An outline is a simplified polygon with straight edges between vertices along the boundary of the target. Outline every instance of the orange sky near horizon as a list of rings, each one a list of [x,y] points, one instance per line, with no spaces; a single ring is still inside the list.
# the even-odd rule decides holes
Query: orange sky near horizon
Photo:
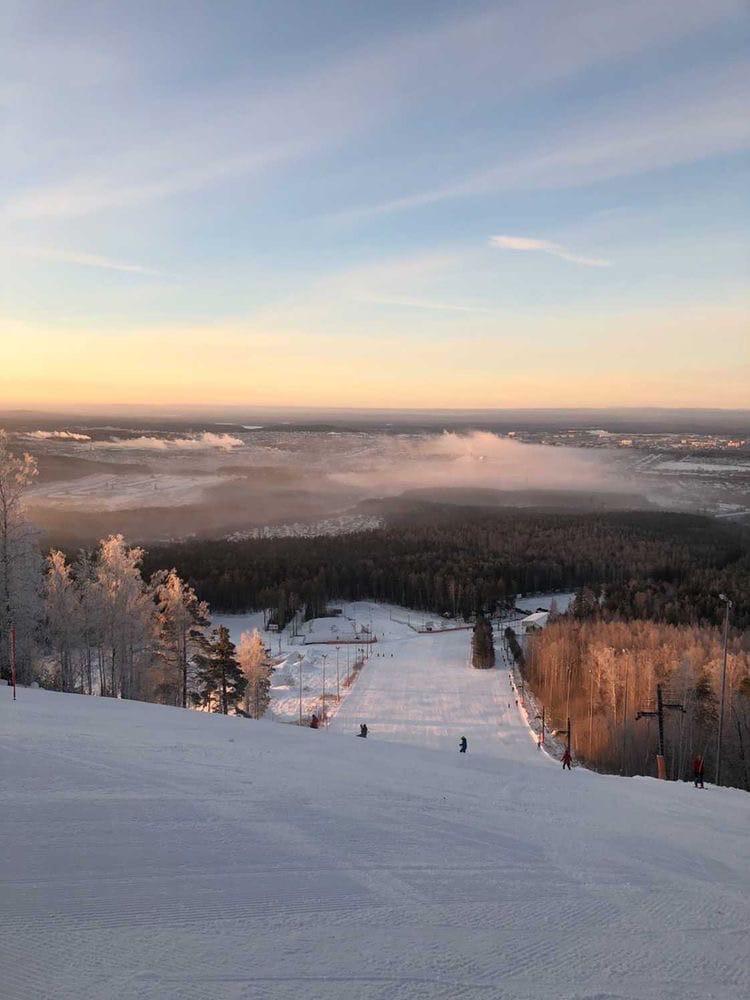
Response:
[[[95,331],[59,325],[4,324],[3,366],[0,375],[0,399],[5,408],[99,406],[109,404],[326,406],[331,407],[436,408],[659,406],[739,408],[750,407],[750,308],[739,304],[698,309],[655,310],[595,316],[532,317],[484,323],[472,331],[459,326],[438,340],[413,335],[415,331],[372,327],[354,337],[313,322],[310,330],[258,327],[242,322]]]

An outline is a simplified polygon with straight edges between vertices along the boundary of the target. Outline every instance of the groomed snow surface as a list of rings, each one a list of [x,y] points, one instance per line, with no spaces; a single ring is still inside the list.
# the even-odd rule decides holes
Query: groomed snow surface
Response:
[[[735,999],[750,994],[750,796],[743,792],[596,775],[579,768],[568,774],[536,748],[518,713],[505,669],[479,672],[468,666],[469,632],[423,634],[390,619],[391,610],[361,606],[359,621],[372,615],[381,640],[326,731],[216,716],[171,708],[22,689],[13,705],[10,688],[0,687],[0,843],[0,995],[8,1000],[298,1000],[415,1000],[421,998],[513,1000]],[[352,736],[362,720],[371,728],[367,741]],[[468,737],[469,754],[456,752],[460,735]]]

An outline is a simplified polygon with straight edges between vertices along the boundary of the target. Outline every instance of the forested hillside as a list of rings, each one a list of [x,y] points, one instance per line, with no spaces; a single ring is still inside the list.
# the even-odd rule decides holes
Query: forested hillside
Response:
[[[672,624],[713,625],[721,620],[722,606],[717,594],[725,591],[735,600],[734,625],[741,630],[750,627],[750,542],[741,529],[699,516],[645,512],[576,514],[447,507],[426,504],[392,518],[384,529],[341,537],[259,539],[240,542],[200,541],[155,547],[145,555],[145,572],[174,567],[215,610],[232,611],[273,607],[282,621],[303,602],[311,615],[320,612],[328,599],[373,597],[420,609],[468,615],[479,609],[490,611],[521,593],[588,588],[598,595],[604,589],[603,616],[628,619],[643,618]]]
[[[665,756],[669,778],[689,779],[695,754],[705,759],[707,779],[714,781],[722,668],[722,630],[677,626],[641,621],[620,622],[596,620],[579,621],[566,616],[527,640],[521,673],[546,711],[548,724],[564,727],[569,717],[572,723],[572,747],[577,758],[597,769],[624,774],[653,773],[658,744],[658,725],[653,717],[636,718],[637,711],[653,709],[657,683],[662,686],[665,702],[681,706],[665,711]],[[750,790],[750,651],[739,634],[730,639],[727,660],[725,725],[723,735],[723,782]]]

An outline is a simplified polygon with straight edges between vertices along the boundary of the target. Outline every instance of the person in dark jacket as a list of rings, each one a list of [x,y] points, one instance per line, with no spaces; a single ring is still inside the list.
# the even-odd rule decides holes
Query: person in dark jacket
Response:
[[[693,770],[694,784],[696,788],[704,788],[704,771],[705,769],[703,756],[699,755],[696,755],[693,760]]]
[[[356,735],[363,738],[367,738],[368,732],[368,726],[363,722],[360,726],[360,732]]]
[[[316,714],[314,712],[310,721],[310,728],[315,729],[319,729],[319,720]]]
[[[570,750],[566,748],[563,755],[562,760],[562,765],[563,769],[572,770],[572,756]]]
[[[465,736],[462,736],[459,743],[459,753],[466,753],[468,744],[467,745],[467,740]]]

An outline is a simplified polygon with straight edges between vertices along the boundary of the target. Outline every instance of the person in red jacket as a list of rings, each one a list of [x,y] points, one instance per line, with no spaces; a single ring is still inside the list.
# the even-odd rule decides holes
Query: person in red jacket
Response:
[[[693,760],[693,770],[694,784],[696,788],[704,788],[704,760],[702,756],[696,755]]]

